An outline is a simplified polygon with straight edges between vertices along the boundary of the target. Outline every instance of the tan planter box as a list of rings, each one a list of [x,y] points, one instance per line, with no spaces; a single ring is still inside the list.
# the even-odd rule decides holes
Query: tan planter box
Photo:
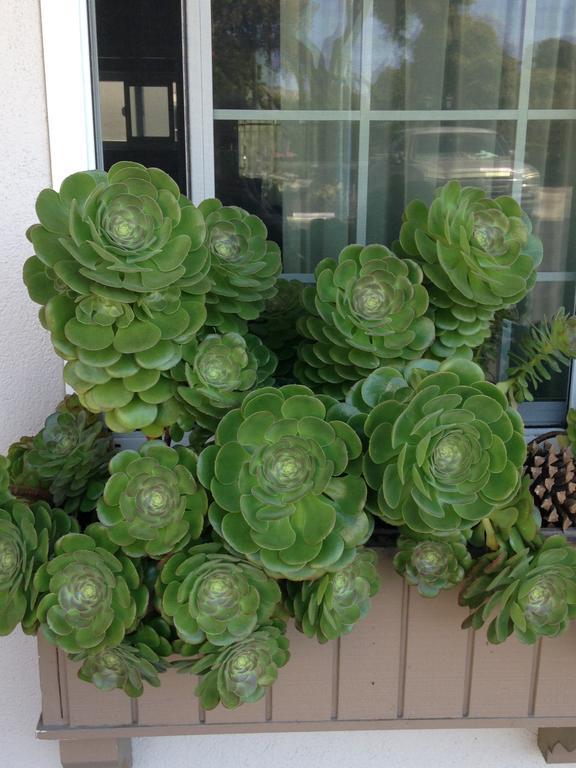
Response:
[[[457,605],[455,592],[447,592],[430,601],[405,585],[392,569],[393,550],[381,550],[382,587],[367,618],[348,636],[324,646],[290,629],[292,658],[265,700],[230,711],[220,708],[204,713],[194,695],[195,679],[172,671],[163,675],[161,689],[148,689],[142,698],[132,702],[121,692],[102,693],[77,678],[77,666],[67,661],[66,656],[39,638],[39,656],[43,708],[37,734],[40,739],[61,739],[62,764],[67,768],[128,768],[131,764],[130,737],[283,731],[317,731],[382,729],[499,727],[540,728],[539,744],[548,762],[576,762],[576,708],[576,625],[558,640],[547,639],[532,648],[510,639],[502,646],[488,645],[484,632],[462,631],[459,627],[467,612]]]

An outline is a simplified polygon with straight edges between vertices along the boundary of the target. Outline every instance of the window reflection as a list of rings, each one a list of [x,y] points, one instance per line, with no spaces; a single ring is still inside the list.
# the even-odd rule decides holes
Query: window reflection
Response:
[[[355,124],[336,121],[317,122],[269,121],[216,121],[215,128],[216,187],[218,195],[225,204],[239,204],[263,218],[269,230],[269,236],[279,244],[283,251],[284,271],[290,273],[311,273],[318,262],[327,255],[334,255],[355,238],[356,210],[356,160],[358,149],[358,130]]]
[[[522,44],[524,3],[517,0],[381,0],[375,0],[374,9],[372,51],[372,109],[482,109],[513,108],[517,107]]]

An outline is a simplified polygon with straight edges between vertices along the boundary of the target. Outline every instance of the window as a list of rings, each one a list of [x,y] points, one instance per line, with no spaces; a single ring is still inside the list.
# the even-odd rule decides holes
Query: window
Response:
[[[285,273],[308,279],[319,259],[336,254],[347,242],[390,242],[397,236],[403,207],[414,196],[430,201],[435,187],[452,178],[483,187],[491,194],[513,194],[529,213],[546,250],[535,291],[518,309],[517,325],[506,324],[499,364],[505,370],[517,327],[563,306],[573,310],[576,284],[574,194],[576,171],[576,6],[573,0],[216,0],[191,0],[165,3],[91,0],[94,67],[99,66],[98,115],[105,166],[123,154],[148,163],[155,152],[155,163],[172,173],[196,200],[214,193],[228,204],[239,204],[262,217],[283,251]],[[568,375],[540,389],[536,402],[523,407],[527,424],[554,425],[564,419],[569,387]]]

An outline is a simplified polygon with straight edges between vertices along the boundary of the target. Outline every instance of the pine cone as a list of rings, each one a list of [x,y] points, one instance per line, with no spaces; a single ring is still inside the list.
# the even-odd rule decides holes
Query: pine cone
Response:
[[[535,504],[542,514],[542,527],[557,527],[565,531],[576,524],[576,461],[570,447],[558,447],[541,437],[528,444],[526,463],[526,473],[531,480],[530,488]]]

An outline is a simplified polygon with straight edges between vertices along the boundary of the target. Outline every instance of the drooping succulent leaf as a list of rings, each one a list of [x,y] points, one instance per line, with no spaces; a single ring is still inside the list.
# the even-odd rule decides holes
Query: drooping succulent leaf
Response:
[[[252,703],[260,700],[277,678],[278,672],[289,660],[289,644],[285,634],[285,624],[276,621],[273,625],[263,626],[246,638],[223,648],[206,643],[201,649],[202,655],[198,662],[175,662],[181,671],[199,675],[200,681],[195,692],[205,710],[211,710],[221,703],[225,708],[233,709],[244,703]]]
[[[378,592],[380,580],[376,565],[377,557],[373,550],[359,549],[353,561],[340,570],[327,574],[315,581],[286,583],[287,604],[290,614],[294,616],[297,628],[309,637],[316,637],[322,644],[352,631],[356,623],[367,615],[370,604],[370,599]]]
[[[473,626],[476,630],[492,618],[488,626],[487,639],[493,643],[504,642],[513,632],[522,643],[534,643],[542,636],[555,637],[565,631],[570,621],[576,617],[576,551],[563,536],[552,536],[544,541],[540,548],[531,551],[527,548],[511,556],[505,549],[487,554],[477,561],[462,589],[460,596],[461,604],[470,608],[472,612],[462,627]]]

